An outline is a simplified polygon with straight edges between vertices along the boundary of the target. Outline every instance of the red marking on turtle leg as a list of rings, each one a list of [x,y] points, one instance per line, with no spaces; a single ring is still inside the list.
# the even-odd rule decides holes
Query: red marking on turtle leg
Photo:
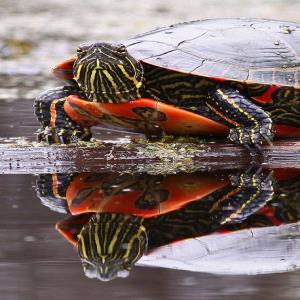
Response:
[[[253,99],[258,102],[262,104],[271,103],[273,102],[272,95],[278,88],[278,86],[272,85],[266,92],[261,95],[252,97],[252,99]]]
[[[209,104],[207,103],[208,108],[214,112],[215,114],[223,119],[228,123],[234,125],[232,126],[241,127],[241,124],[238,123],[233,120],[226,117],[226,116],[216,109]]]
[[[231,191],[216,201],[213,205],[209,211],[209,213],[211,213],[217,209],[218,209],[221,203],[227,200],[232,196],[236,194],[241,191],[241,188],[237,187],[237,188]]]
[[[281,225],[283,222],[279,220],[276,216],[276,209],[272,207],[266,206],[265,206],[257,212],[257,216],[258,215],[265,218],[274,225],[277,226],[277,225]]]
[[[51,127],[55,127],[57,118],[57,111],[56,107],[57,103],[63,101],[61,100],[56,100],[52,101],[52,102],[50,106],[50,125]]]
[[[58,183],[59,185],[58,181],[57,174],[53,174],[52,177],[52,189],[53,195],[57,198],[61,198],[60,194],[59,196],[58,187]]]
[[[300,176],[300,169],[292,168],[286,168],[282,169],[274,169],[273,172],[273,176],[277,181],[290,179],[297,176]]]
[[[274,126],[275,136],[278,137],[300,137],[300,128],[290,126],[286,125],[282,125],[276,124]]]

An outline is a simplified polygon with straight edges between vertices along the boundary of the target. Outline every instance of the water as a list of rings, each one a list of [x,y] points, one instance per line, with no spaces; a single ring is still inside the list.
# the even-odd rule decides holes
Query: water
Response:
[[[1,298],[6,299],[79,299],[85,295],[97,296],[101,294],[104,299],[134,298],[139,299],[179,299],[204,297],[208,299],[252,299],[256,296],[260,299],[270,299],[279,294],[286,299],[295,299],[299,297],[298,281],[299,271],[276,274],[258,275],[223,275],[175,270],[164,268],[134,267],[129,277],[117,279],[107,282],[87,278],[84,274],[76,248],[55,229],[55,224],[67,223],[70,214],[62,214],[70,209],[73,214],[81,214],[102,206],[102,211],[124,211],[128,214],[132,208],[131,203],[144,193],[156,191],[157,199],[170,201],[171,193],[166,200],[166,193],[179,192],[180,188],[194,188],[194,193],[190,193],[185,199],[191,201],[193,195],[199,197],[208,193],[207,186],[209,181],[211,190],[215,190],[214,194],[221,194],[230,187],[228,176],[231,172],[212,174],[198,172],[187,176],[180,174],[167,177],[143,175],[135,176],[131,175],[121,176],[115,174],[76,174],[67,180],[64,174],[55,175],[45,174],[37,176],[27,175],[0,175],[0,190],[2,195],[0,257]],[[188,217],[191,231],[183,226],[180,230],[180,219],[185,219],[188,213],[192,216],[201,215],[201,209],[214,204],[215,200],[203,197],[202,200],[190,202],[178,211],[173,211],[172,206],[165,202],[157,203],[148,203],[150,207],[141,202],[145,208],[134,214],[146,216],[150,248],[155,249],[157,244],[181,245],[169,243],[174,239],[183,240],[180,236],[199,235],[218,229],[223,239],[231,235],[214,221],[215,226],[210,226],[208,214],[203,219],[202,226],[193,226],[193,217]],[[239,227],[251,227],[255,237],[255,227],[266,225],[296,222],[300,213],[297,201],[299,194],[299,182],[296,174],[288,182],[278,170],[274,177],[283,179],[275,183],[277,194],[266,205],[247,218],[242,225],[232,225],[230,230],[235,230]],[[284,260],[292,262],[286,271],[297,268],[299,230],[297,226],[289,233],[278,233],[271,244],[266,242],[270,239],[270,232],[258,244],[252,245],[252,252],[260,248],[258,257],[275,270]],[[208,252],[215,256],[212,261],[205,260],[211,267],[210,272],[217,273],[221,270],[213,263],[216,259],[226,265],[226,261],[238,262],[243,268],[237,268],[240,273],[248,273],[245,253],[241,252],[237,253],[233,249],[226,251],[222,261],[218,257],[218,253]],[[69,197],[69,207],[63,199],[57,201],[53,196],[53,191],[60,192],[62,197],[67,186]],[[72,189],[74,195],[86,195],[80,202],[71,202]],[[124,205],[118,210],[118,198],[121,195],[128,205]],[[107,194],[114,194],[114,197],[101,197],[101,187],[105,189]],[[63,185],[57,186],[51,184],[53,178],[59,178]],[[166,212],[173,224],[156,211],[159,206],[160,213]],[[266,212],[266,207],[275,209],[276,213],[272,216]],[[93,194],[89,193],[83,182],[87,182],[86,178],[90,178],[88,185]],[[48,206],[42,203],[41,198],[45,199],[48,195]],[[217,247],[214,243],[206,240],[207,245]],[[149,257],[160,254],[152,250]],[[263,264],[256,266],[262,273]],[[52,209],[61,206],[60,213]],[[240,247],[239,243],[231,242],[236,248]],[[251,246],[246,252],[251,256]],[[225,212],[220,204],[219,212]],[[250,258],[248,269],[252,267]],[[217,244],[221,248],[226,244]],[[211,236],[218,240],[216,234]],[[182,252],[182,256],[190,254]],[[290,169],[287,176],[291,175]]]

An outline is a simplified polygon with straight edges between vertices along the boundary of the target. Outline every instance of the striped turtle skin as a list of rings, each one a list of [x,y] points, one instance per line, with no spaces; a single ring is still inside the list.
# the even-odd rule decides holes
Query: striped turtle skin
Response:
[[[104,213],[102,214],[95,214],[82,228],[78,237],[78,251],[82,262],[85,275],[90,278],[97,278],[103,281],[108,281],[118,277],[126,277],[134,264],[140,259],[147,247],[148,237],[147,239],[146,229],[142,224],[143,219],[133,216]]]

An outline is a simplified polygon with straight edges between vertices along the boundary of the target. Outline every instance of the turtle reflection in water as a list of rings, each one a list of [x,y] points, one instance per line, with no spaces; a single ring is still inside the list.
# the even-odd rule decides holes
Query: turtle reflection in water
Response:
[[[54,69],[54,75],[70,81],[70,85],[46,91],[37,98],[35,104],[35,113],[42,126],[37,138],[49,142],[69,143],[73,141],[90,140],[91,136],[90,127],[97,124],[101,121],[110,122],[144,132],[149,136],[159,136],[163,131],[169,134],[186,135],[227,135],[232,142],[243,145],[250,150],[260,149],[262,143],[270,143],[274,136],[300,136],[300,90],[299,85],[300,63],[300,27],[298,23],[258,19],[217,19],[182,23],[145,33],[117,44],[98,42],[83,44],[77,48],[77,57],[61,64]]]
[[[144,174],[130,175],[121,175],[109,173],[99,174],[69,174],[41,175],[37,183],[38,193],[43,203],[56,210],[72,214],[69,218],[58,223],[57,228],[61,234],[77,247],[86,275],[91,278],[98,278],[105,281],[126,276],[133,266],[144,256],[141,261],[149,265],[149,258],[154,249],[158,253],[162,247],[176,241],[172,247],[178,247],[189,239],[203,237],[213,233],[227,233],[225,237],[238,230],[259,227],[265,227],[295,222],[300,219],[299,195],[300,191],[300,170],[273,170],[273,177],[268,173],[250,171],[233,175],[228,173],[220,174],[195,173],[158,176]],[[189,257],[190,248],[187,253],[181,253],[177,259],[177,269],[182,262],[181,257]],[[169,264],[164,267],[175,267]],[[214,242],[217,244],[217,235]]]

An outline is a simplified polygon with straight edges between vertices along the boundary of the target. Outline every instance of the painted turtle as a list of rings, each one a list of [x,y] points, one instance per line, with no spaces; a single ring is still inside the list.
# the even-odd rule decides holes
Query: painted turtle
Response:
[[[299,84],[300,70],[300,25],[296,23],[261,19],[212,19],[182,23],[154,30],[117,44],[98,42],[83,44],[77,48],[77,57],[69,60],[54,68],[54,74],[58,77],[72,81],[73,85],[46,91],[37,98],[35,104],[35,112],[42,126],[38,135],[40,140],[66,143],[78,140],[89,140],[91,136],[89,126],[97,124],[101,120],[115,123],[142,131],[149,135],[158,135],[163,131],[172,134],[189,135],[212,134],[224,135],[229,133],[229,139],[248,148],[258,147],[263,142],[271,143],[274,134],[278,136],[300,136],[300,88]]]
[[[278,182],[275,196],[273,189],[273,182],[261,174],[251,173],[236,174],[241,180],[229,179],[228,174],[221,176],[199,172],[191,174],[180,174],[165,176],[102,174],[76,174],[72,176],[64,174],[42,175],[38,182],[39,197],[46,203],[43,199],[48,198],[50,202],[57,203],[60,209],[63,205],[67,211],[73,215],[60,222],[56,226],[60,233],[77,248],[87,276],[92,277],[97,277],[102,280],[108,280],[127,273],[142,256],[150,251],[150,256],[142,261],[150,264],[152,250],[171,243],[210,234],[214,232],[227,233],[245,228],[270,226],[299,221],[300,215],[299,203],[296,195],[299,190],[299,170],[287,169],[289,170],[274,170],[274,177]],[[60,204],[63,199],[66,205]],[[190,268],[198,268],[196,264]],[[154,257],[161,252],[155,252]],[[180,256],[186,255],[185,251]],[[56,207],[52,203],[51,208]]]

